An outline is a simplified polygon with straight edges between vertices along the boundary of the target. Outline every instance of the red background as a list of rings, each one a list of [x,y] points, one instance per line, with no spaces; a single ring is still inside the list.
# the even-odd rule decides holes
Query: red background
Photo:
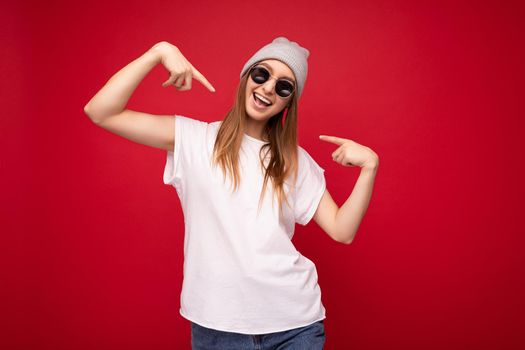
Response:
[[[183,216],[175,189],[162,183],[166,152],[126,140],[93,125],[82,108],[110,77],[161,39],[178,46],[191,63],[217,88],[212,94],[196,81],[189,93],[161,87],[168,73],[160,64],[142,81],[126,107],[155,114],[180,114],[206,121],[222,120],[232,103],[241,68],[254,52],[280,34],[310,49],[309,74],[299,108],[299,142],[326,171],[328,189],[340,206],[351,193],[360,169],[339,166],[330,159],[335,146],[317,139],[320,133],[348,138],[373,149],[381,158],[371,204],[352,245],[333,242],[313,221],[305,227],[297,226],[294,242],[300,251],[316,263],[326,314],[327,349],[516,349],[525,347],[523,183],[524,80],[523,9],[517,2],[476,1],[366,1],[324,1],[318,2],[263,1],[199,2],[154,1],[96,2],[20,2],[2,3],[1,164],[2,187],[1,228],[1,347],[5,349],[187,349],[190,345],[190,323],[178,314],[183,260]]]

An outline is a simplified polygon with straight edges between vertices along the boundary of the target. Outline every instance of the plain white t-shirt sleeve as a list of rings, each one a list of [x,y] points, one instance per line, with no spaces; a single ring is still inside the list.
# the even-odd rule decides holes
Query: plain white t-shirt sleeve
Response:
[[[175,115],[174,148],[167,151],[166,163],[163,175],[163,182],[167,185],[171,185],[177,189],[186,174],[187,163],[188,164],[197,157],[202,154],[205,141],[207,127],[208,123],[194,119],[179,115]]]
[[[326,188],[326,182],[324,174],[325,170],[319,166],[315,160],[310,156],[306,150],[299,146],[298,153],[299,165],[297,181],[297,187],[293,197],[294,199],[294,209],[295,221],[304,226],[311,220],[318,206]]]

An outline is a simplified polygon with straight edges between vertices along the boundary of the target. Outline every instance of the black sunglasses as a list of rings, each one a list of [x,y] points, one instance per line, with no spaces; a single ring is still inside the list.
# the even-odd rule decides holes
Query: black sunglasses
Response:
[[[283,98],[289,97],[294,91],[294,84],[287,80],[283,79],[277,79],[275,86],[275,90],[278,95]],[[258,84],[262,84],[266,82],[271,76],[268,70],[261,66],[254,66],[250,71],[250,76],[253,81]]]

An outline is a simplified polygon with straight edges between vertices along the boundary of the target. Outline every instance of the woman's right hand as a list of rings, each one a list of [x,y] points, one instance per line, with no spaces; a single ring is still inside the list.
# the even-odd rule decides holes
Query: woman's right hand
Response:
[[[216,91],[215,89],[201,73],[186,59],[177,47],[165,41],[163,41],[153,46],[151,50],[158,52],[160,56],[160,62],[168,71],[170,75],[169,79],[161,85],[164,87],[174,84],[177,90],[182,91],[190,90],[192,86],[192,78],[194,78],[200,82],[212,92]]]

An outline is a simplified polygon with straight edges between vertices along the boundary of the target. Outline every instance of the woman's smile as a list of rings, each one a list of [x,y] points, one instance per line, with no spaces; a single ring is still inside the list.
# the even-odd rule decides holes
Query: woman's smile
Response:
[[[254,107],[258,108],[256,109],[264,110],[271,106],[273,104],[269,104],[269,106],[267,103],[263,102],[262,98],[260,99],[255,95],[258,94],[254,92],[252,95],[252,99]]]
[[[276,86],[276,82],[275,78],[266,80],[264,83],[260,84],[254,82],[252,78],[248,77],[246,87],[246,110],[248,115],[253,117],[256,116],[261,117],[262,114],[269,117],[278,113],[284,109],[289,101],[289,99],[277,96],[275,90]],[[282,78],[286,78],[293,81],[293,72],[286,64],[278,60],[269,59],[260,62],[259,65],[263,66],[269,70],[274,77]],[[250,115],[251,112],[254,116]]]

